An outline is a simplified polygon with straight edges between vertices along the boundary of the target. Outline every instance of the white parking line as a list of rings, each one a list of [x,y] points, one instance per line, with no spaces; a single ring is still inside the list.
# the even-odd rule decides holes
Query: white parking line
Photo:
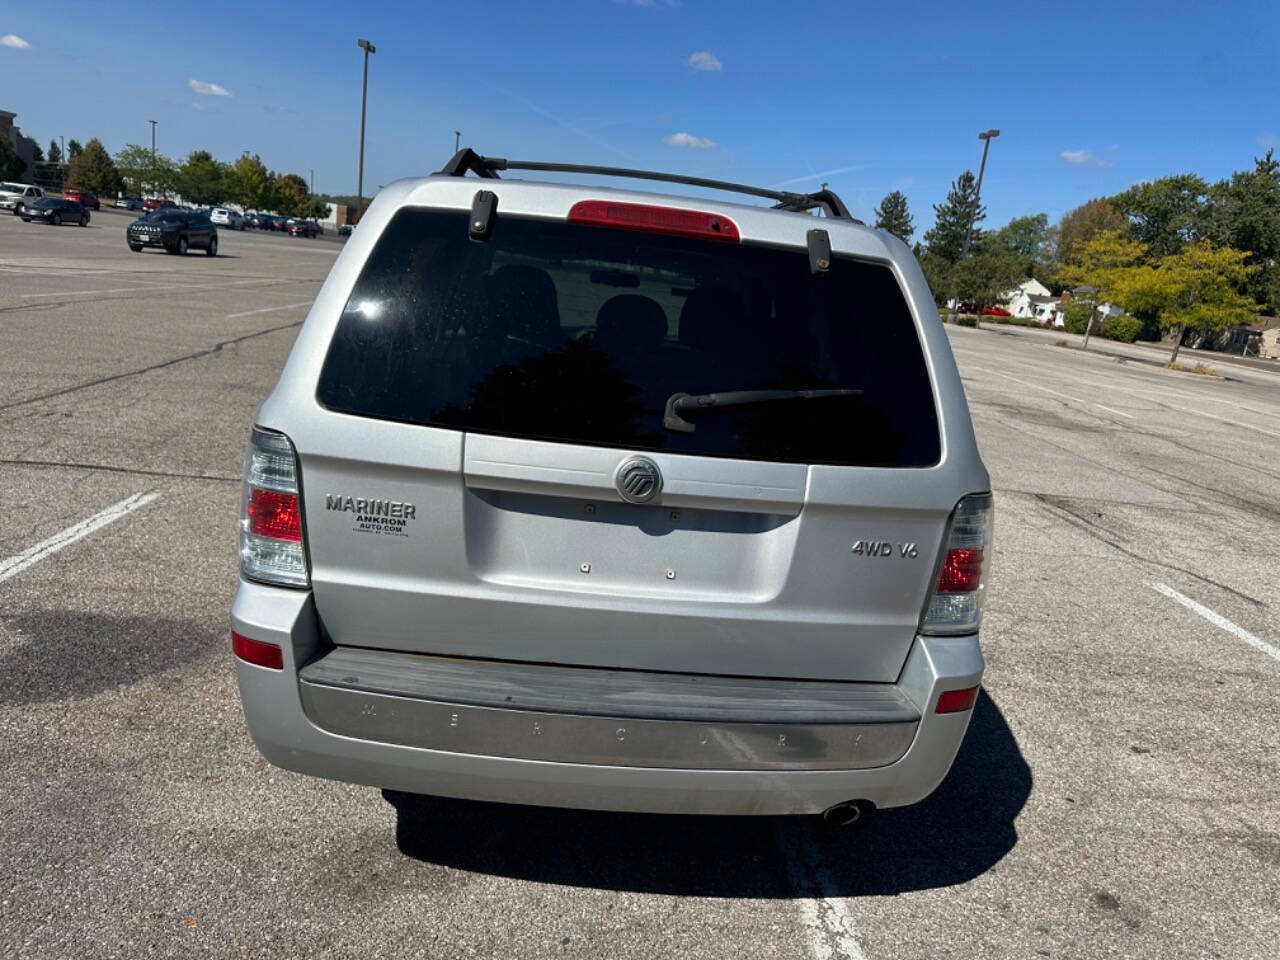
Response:
[[[71,296],[98,295],[116,293],[142,293],[165,289],[193,290],[215,288],[248,286],[279,283],[283,281],[272,279],[255,279],[251,280],[231,281],[214,284],[154,284],[143,287],[136,286],[123,288],[112,288],[21,294],[17,296],[26,299]]]
[[[1207,607],[1184,595],[1163,583],[1151,583],[1152,588],[1194,612],[1218,627],[1280,662],[1280,649],[1271,645]]]
[[[21,553],[0,561],[0,582],[3,582],[91,533],[152,502],[160,496],[156,493],[136,493],[127,498],[31,547]]]
[[[809,838],[783,834],[779,838],[786,861],[789,884],[800,895],[797,900],[808,935],[810,951],[815,960],[868,960],[858,941],[856,928],[847,908],[847,898],[820,895],[834,886],[828,870],[820,861],[820,855]],[[817,896],[802,895],[816,887]]]
[[[312,301],[305,301],[292,304],[262,308],[233,314],[225,315],[225,319],[232,319],[255,315],[264,313],[296,308],[310,305]]]

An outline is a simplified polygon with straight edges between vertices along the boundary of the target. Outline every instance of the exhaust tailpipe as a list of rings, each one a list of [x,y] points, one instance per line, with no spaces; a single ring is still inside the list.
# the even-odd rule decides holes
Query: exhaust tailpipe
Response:
[[[834,826],[848,826],[859,820],[862,814],[861,804],[856,799],[834,804],[822,813],[824,823]]]

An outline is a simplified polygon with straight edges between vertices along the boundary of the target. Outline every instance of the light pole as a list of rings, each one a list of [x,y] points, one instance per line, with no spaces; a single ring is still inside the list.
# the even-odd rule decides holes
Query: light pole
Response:
[[[455,130],[455,155],[458,151],[460,146],[460,131]]]
[[[957,266],[966,258],[970,247],[973,228],[980,203],[980,194],[987,156],[991,140],[999,136],[999,129],[989,129],[978,134],[978,138],[984,142],[983,152],[975,192],[975,200],[966,230],[965,239]],[[955,290],[951,313],[951,321],[953,323],[959,306],[959,292]]]
[[[989,129],[979,134],[978,138],[985,142],[976,186],[974,207],[967,227],[965,240],[960,259],[963,260],[967,255],[971,241],[971,237],[975,219],[980,205],[980,196],[986,161],[991,140],[999,136],[1000,132],[998,129]]]
[[[157,121],[153,120],[146,121],[151,124],[151,136],[152,144],[151,148],[153,165],[155,164],[156,154],[156,129]]]
[[[376,52],[374,45],[364,38],[358,39],[358,45],[364,52],[361,123],[358,180],[358,198],[356,216],[358,222],[362,215],[363,199],[363,169],[365,130],[367,91],[368,61],[369,55]]]

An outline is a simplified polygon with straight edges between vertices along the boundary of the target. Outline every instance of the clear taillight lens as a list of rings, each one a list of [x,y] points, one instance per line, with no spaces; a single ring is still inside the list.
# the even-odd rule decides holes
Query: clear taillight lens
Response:
[[[951,515],[941,564],[931,597],[921,624],[921,632],[928,634],[960,634],[976,632],[979,628],[986,577],[988,571],[993,519],[993,507],[991,494],[970,495],[960,501]]]
[[[309,587],[309,576],[305,553],[300,506],[296,455],[291,442],[284,435],[254,427],[245,463],[240,545],[241,571],[249,579],[281,586]]]

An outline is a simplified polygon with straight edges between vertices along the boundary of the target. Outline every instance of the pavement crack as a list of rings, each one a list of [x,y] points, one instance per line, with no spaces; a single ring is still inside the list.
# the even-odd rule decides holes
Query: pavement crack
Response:
[[[302,325],[303,321],[299,320],[289,323],[275,326],[215,343],[211,348],[207,348],[141,368],[92,380],[73,386],[0,405],[0,411],[8,410],[51,399],[105,384],[138,376],[188,361],[220,353],[226,346],[232,346],[245,341]]]

